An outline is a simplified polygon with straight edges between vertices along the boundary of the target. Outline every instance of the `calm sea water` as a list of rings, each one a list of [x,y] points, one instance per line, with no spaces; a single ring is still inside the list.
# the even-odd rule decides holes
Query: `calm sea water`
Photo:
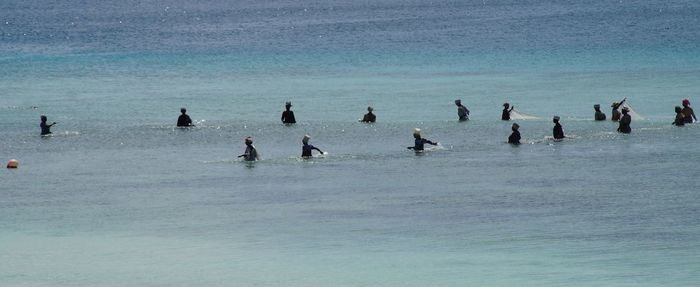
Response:
[[[20,169],[0,171],[0,286],[689,286],[700,285],[700,218],[698,126],[673,127],[674,108],[685,98],[700,102],[700,3],[693,1],[245,1],[119,1],[115,3],[24,1],[0,2],[0,160],[19,159]],[[594,122],[592,104],[606,106],[625,97],[644,120],[634,120],[631,135],[617,135],[615,122]],[[504,100],[538,119],[519,121],[525,144],[515,147],[505,144],[511,125],[498,119]],[[407,150],[415,127],[441,146],[418,156]],[[252,135],[263,160],[249,165],[234,158],[244,150],[243,138]],[[301,161],[301,137],[308,132],[312,143],[329,154]],[[560,114],[568,140],[551,143],[551,115]],[[181,106],[186,106],[198,127],[184,130],[173,128]],[[285,101],[292,101],[299,124],[285,127],[278,121]],[[39,137],[39,117],[42,113],[57,123],[50,138]],[[472,120],[459,124],[453,100],[460,98],[470,108]],[[357,123],[368,105],[374,106],[379,122],[371,125]]]

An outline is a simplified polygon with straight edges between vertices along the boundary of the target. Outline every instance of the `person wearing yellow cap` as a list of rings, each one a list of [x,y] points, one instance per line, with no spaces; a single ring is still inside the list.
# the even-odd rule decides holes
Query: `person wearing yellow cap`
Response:
[[[419,128],[415,128],[413,133],[415,140],[414,146],[412,147],[408,147],[406,148],[411,149],[417,152],[422,152],[424,149],[424,145],[426,144],[437,145],[440,143],[434,142],[421,137],[421,131]]]
[[[614,121],[619,121],[621,117],[621,114],[619,110],[618,110],[620,106],[622,106],[626,100],[626,98],[622,98],[624,99],[618,103],[619,102],[613,102],[611,105],[612,111],[611,120]]]
[[[259,160],[259,156],[256,149],[253,145],[253,141],[252,137],[249,136],[245,138],[245,140],[246,148],[244,154],[238,156],[239,158],[243,158],[246,161],[254,161]]]
[[[314,146],[309,144],[310,137],[308,134],[303,137],[302,141],[303,145],[302,150],[302,157],[304,158],[308,158],[312,157],[312,150],[316,150],[322,154],[324,154],[324,152]]]

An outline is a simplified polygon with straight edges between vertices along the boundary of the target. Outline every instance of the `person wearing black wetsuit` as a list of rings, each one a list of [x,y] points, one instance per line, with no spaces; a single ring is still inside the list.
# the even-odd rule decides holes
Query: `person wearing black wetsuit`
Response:
[[[560,118],[559,116],[554,116],[553,118],[553,122],[555,125],[553,129],[553,138],[559,140],[565,138],[564,132],[562,126],[559,122]]]
[[[433,142],[429,140],[422,138],[420,133],[421,131],[420,129],[416,128],[413,135],[414,135],[415,140],[414,145],[413,147],[408,147],[406,148],[411,149],[417,152],[420,152],[424,150],[424,146],[425,144],[438,145],[438,143],[437,142]]]
[[[519,126],[517,123],[513,123],[512,128],[512,133],[509,137],[508,139],[508,143],[515,145],[519,145],[520,143],[521,136],[519,130]]]
[[[688,99],[684,99],[682,103],[683,105],[682,114],[683,112],[685,124],[686,123],[690,123],[697,122],[697,119],[692,108],[690,107],[690,103]]]
[[[621,116],[620,111],[618,110],[620,106],[622,106],[626,100],[626,98],[625,98],[620,102],[613,102],[611,106],[612,110],[611,119],[613,121],[619,121]]]
[[[460,99],[456,100],[455,99],[455,104],[457,107],[459,121],[465,121],[469,120],[469,116],[470,112],[462,103]]]
[[[286,102],[285,106],[286,110],[282,113],[281,120],[284,124],[295,124],[296,122],[295,117],[293,111],[290,110],[292,106],[291,102]]]
[[[600,106],[599,104],[595,104],[594,106],[595,114],[595,120],[598,121],[603,121],[606,119],[606,115],[600,110]]]
[[[41,119],[40,127],[41,129],[41,135],[48,135],[52,134],[50,130],[51,127],[57,123],[55,122],[54,122],[51,124],[47,124],[47,118],[45,115],[41,115],[40,119]]]
[[[376,120],[376,116],[377,115],[373,114],[373,108],[370,106],[369,105],[367,109],[368,113],[364,115],[363,120],[362,118],[361,122],[371,123],[374,123]]]
[[[193,126],[191,118],[186,114],[186,108],[181,108],[181,114],[178,118],[177,125],[179,127],[186,127]]]
[[[503,104],[504,108],[502,112],[502,120],[507,121],[511,120],[510,119],[510,113],[514,108],[514,106],[510,107],[510,110],[509,107],[509,103],[505,103]]]
[[[622,116],[619,121],[619,126],[617,130],[618,132],[623,133],[631,133],[631,126],[630,128],[631,120],[631,116],[628,114],[629,110],[627,107],[623,107],[622,110]]]
[[[309,143],[310,136],[309,135],[305,135],[302,140],[303,145],[302,150],[302,157],[304,158],[308,158],[312,157],[312,150],[316,150],[322,154],[324,154],[324,152],[314,146],[309,144],[308,141]]]
[[[680,106],[676,106],[675,109],[676,115],[673,125],[680,126],[684,126],[685,122],[685,117]]]

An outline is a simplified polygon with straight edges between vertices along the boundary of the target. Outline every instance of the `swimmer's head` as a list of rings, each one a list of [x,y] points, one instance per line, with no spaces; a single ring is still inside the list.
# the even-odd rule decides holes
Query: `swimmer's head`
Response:
[[[180,110],[182,114],[185,114],[187,110],[185,109],[187,108],[182,107]]]
[[[512,129],[513,131],[517,131],[518,130],[520,126],[516,123],[513,123],[512,125]]]
[[[612,102],[611,107],[616,108],[614,107],[618,106],[618,102]]]
[[[42,122],[46,122],[47,121],[47,117],[45,115],[41,115],[40,118]]]
[[[308,144],[308,143],[310,139],[310,137],[307,133],[303,138],[302,140],[303,144]]]
[[[415,138],[421,138],[421,129],[417,128],[415,128],[413,134]]]
[[[461,104],[461,99],[458,99],[453,102],[458,106],[462,105]]]
[[[686,107],[690,105],[690,103],[688,99],[684,99],[682,102],[683,106],[687,106]]]
[[[368,106],[367,109],[370,113],[371,112],[373,111],[373,108],[370,106]]]
[[[675,112],[677,113],[681,113],[682,112],[682,108],[680,106],[676,106],[675,108]]]
[[[623,107],[622,109],[622,113],[625,114],[627,114],[629,112],[629,108],[627,107]]]
[[[8,161],[7,166],[8,169],[14,169],[18,168],[18,164],[19,164],[17,160],[13,159],[12,159]]]
[[[600,108],[600,104],[596,104],[593,106],[595,110],[599,110]]]
[[[510,104],[506,102],[506,103],[503,104],[504,107],[507,108],[511,105]]]
[[[556,123],[558,123],[560,119],[560,117],[558,116],[554,116],[553,118],[553,122]]]
[[[253,142],[253,138],[250,136],[249,136],[245,138],[245,144],[248,145],[252,144]]]

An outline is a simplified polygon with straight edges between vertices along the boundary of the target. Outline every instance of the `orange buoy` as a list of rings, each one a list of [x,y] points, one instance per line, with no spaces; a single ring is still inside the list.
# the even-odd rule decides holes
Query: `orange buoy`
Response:
[[[14,159],[12,159],[8,161],[7,168],[9,169],[13,169],[18,168],[18,161]]]

